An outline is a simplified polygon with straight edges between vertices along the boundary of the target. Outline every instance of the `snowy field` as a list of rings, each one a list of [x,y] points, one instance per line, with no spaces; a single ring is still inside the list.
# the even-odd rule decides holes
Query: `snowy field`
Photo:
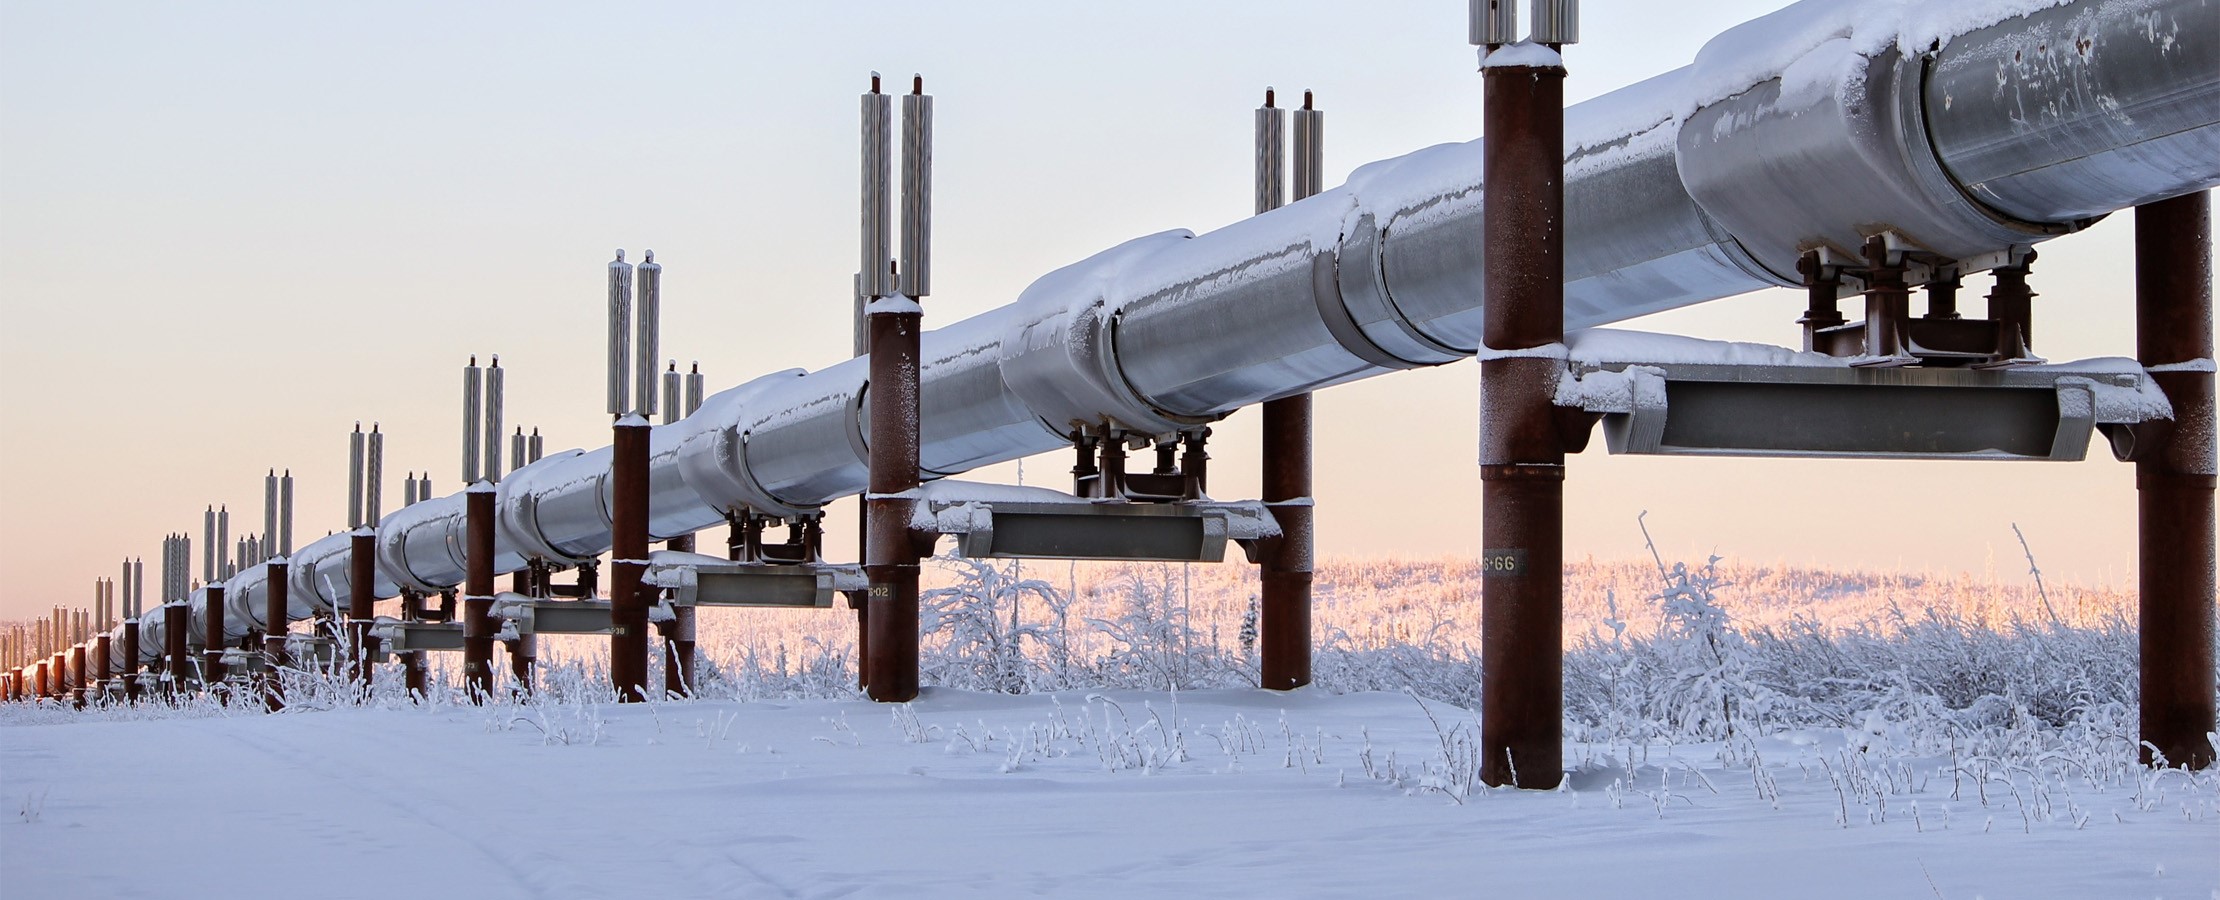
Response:
[[[1392,693],[1275,695],[1255,690],[1007,696],[932,689],[906,708],[827,700],[328,711],[25,725],[0,730],[0,777],[12,815],[0,844],[8,897],[214,897],[297,888],[311,897],[1350,896],[1773,897],[2214,897],[2220,877],[2220,778],[2119,772],[2040,778],[1896,753],[1866,733],[1804,729],[1746,742],[1568,747],[1569,784],[1553,794],[1494,791],[1459,782],[1449,764],[1475,724],[1469,711]]]
[[[1467,571],[1438,561],[1322,565],[1316,687],[1283,695],[1255,690],[1246,568],[951,567],[926,598],[925,678],[938,685],[913,704],[886,707],[856,698],[845,612],[703,614],[701,699],[622,706],[607,702],[601,639],[546,644],[537,696],[477,707],[460,700],[451,658],[438,658],[433,696],[413,704],[386,685],[363,703],[326,673],[290,673],[292,708],[280,715],[209,701],[86,710],[0,705],[0,897],[207,897],[297,893],[318,897],[1318,896],[2220,898],[2220,774],[2147,769],[2134,763],[2134,636],[2116,590],[1998,588],[1991,580],[1747,568],[1578,563],[1568,568],[1565,787],[1535,794],[1475,785],[1478,673]]]

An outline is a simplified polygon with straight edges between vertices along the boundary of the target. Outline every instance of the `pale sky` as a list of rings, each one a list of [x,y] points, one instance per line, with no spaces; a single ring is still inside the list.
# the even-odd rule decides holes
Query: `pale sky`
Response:
[[[602,446],[603,268],[613,248],[654,249],[665,267],[664,353],[703,365],[713,392],[778,367],[821,368],[846,355],[856,222],[856,98],[874,69],[900,80],[921,72],[937,103],[933,328],[1010,301],[1036,276],[1134,236],[1178,226],[1205,232],[1250,213],[1251,112],[1266,86],[1319,92],[1329,187],[1365,162],[1479,135],[1480,89],[1460,3],[640,3],[6,3],[0,12],[0,617],[89,602],[91,582],[135,554],[155,573],[165,532],[199,532],[204,505],[229,504],[235,533],[259,528],[264,470],[291,467],[298,480],[297,545],[344,525],[346,436],[355,421],[384,423],[388,510],[399,505],[402,473],[428,469],[439,494],[458,488],[459,368],[470,354],[500,353],[507,373],[508,421],[543,429],[550,449]],[[1567,553],[1608,559],[1640,554],[1639,510],[1669,555],[2026,576],[2011,524],[2020,523],[2050,579],[2133,584],[2133,475],[2097,445],[2086,464],[1690,460],[1606,456],[1601,442],[1569,464]],[[1328,556],[1478,552],[1477,368],[1469,362],[1329,389],[1318,397],[1319,552]],[[2053,360],[2132,353],[2131,230],[2124,212],[2089,232],[2042,245],[2035,349]],[[1578,101],[1687,63],[1707,37],[1779,4],[1588,1],[1567,92]],[[1709,338],[1795,343],[1799,294],[1772,290],[1631,323]],[[1254,410],[1216,429],[1213,494],[1231,499],[1256,493]],[[1027,483],[1065,485],[1069,462],[1061,452],[1029,462]],[[831,554],[851,558],[846,503],[833,509]],[[973,477],[1016,478],[1009,465]]]

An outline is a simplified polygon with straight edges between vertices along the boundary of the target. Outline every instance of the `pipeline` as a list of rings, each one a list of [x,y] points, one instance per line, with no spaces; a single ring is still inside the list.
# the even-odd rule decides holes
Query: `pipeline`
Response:
[[[1798,286],[1797,258],[1815,248],[1855,259],[1868,236],[1885,230],[1928,255],[1977,271],[1981,260],[2077,230],[2112,211],[2220,185],[2220,4],[2209,0],[2014,0],[1980,5],[1806,0],[1718,35],[1685,67],[1574,106],[1566,112],[1566,327],[1591,327],[1772,286]],[[1167,435],[1199,428],[1244,406],[1394,371],[1465,360],[1480,348],[1483,305],[1480,142],[1436,146],[1361,167],[1342,186],[1203,235],[1176,230],[1137,238],[1041,277],[1009,304],[923,335],[920,464],[931,478],[1066,447],[1076,432]],[[866,359],[856,358],[814,372],[778,371],[709,397],[686,418],[651,431],[651,533],[659,540],[690,534],[740,510],[796,518],[865,488],[869,442]],[[549,453],[499,481],[495,571],[586,560],[610,549],[610,449]],[[464,579],[464,493],[411,503],[377,521],[376,597],[449,588]],[[288,617],[331,615],[351,594],[344,531],[291,554]],[[224,585],[226,637],[264,627],[268,566],[250,565]],[[143,662],[163,647],[159,617],[148,618],[140,645]],[[194,592],[188,642],[201,633],[207,593]]]

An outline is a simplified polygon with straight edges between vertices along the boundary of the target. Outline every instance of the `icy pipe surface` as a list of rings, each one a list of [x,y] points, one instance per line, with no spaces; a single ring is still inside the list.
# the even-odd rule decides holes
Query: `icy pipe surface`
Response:
[[[1841,242],[1859,203],[1883,216],[1879,225],[1962,252],[2042,240],[2096,214],[2220,184],[2220,154],[2206,150],[2220,122],[2220,37],[2210,0],[2000,0],[1975,5],[1808,0],[1721,35],[1689,66],[1572,107],[1567,114],[1567,326],[1585,328],[1791,281],[1794,245]],[[1433,147],[1363,167],[1334,190],[1200,236],[1177,231],[1135,240],[1042,277],[1014,303],[924,335],[922,462],[945,475],[1057,448],[1072,428],[1108,424],[1151,435],[1195,426],[1252,403],[1391,371],[1458,360],[1477,350],[1482,310],[1479,142]],[[657,429],[654,484],[658,534],[714,522],[733,506],[791,514],[864,489],[868,392],[862,365],[852,361],[811,373],[778,373],[711,398],[689,418]],[[501,571],[549,549],[579,559],[607,549],[606,450],[552,456],[517,472],[531,490],[503,491]],[[380,545],[406,548],[407,581],[447,584],[459,579],[460,518],[425,512],[382,522]],[[1820,192],[1795,181],[1798,154],[1857,176]],[[345,596],[344,573],[295,562],[319,601]],[[1890,160],[1855,159],[1827,142],[1847,133]],[[2164,112],[2154,120],[2120,121],[2114,107]],[[1781,220],[1749,203],[1818,211]]]

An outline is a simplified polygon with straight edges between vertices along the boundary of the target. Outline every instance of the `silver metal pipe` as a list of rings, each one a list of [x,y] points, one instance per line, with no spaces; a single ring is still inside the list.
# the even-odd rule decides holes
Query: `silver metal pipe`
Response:
[[[866,313],[866,307],[870,299],[865,294],[865,276],[860,273],[853,277],[852,310],[852,356],[857,357],[865,355],[868,351],[869,340]]]
[[[1285,113],[1276,106],[1275,90],[1267,87],[1264,103],[1255,113],[1254,171],[1255,175],[1254,212],[1259,215],[1284,205]]]
[[[536,463],[543,457],[544,440],[536,426],[527,439],[527,448],[529,455],[528,463]],[[425,489],[428,490],[428,483]]]
[[[461,479],[465,485],[473,484],[481,478],[480,456],[483,386],[483,371],[473,355],[463,372],[463,407]]]
[[[681,377],[675,368],[675,359],[661,375],[662,393],[660,413],[662,424],[668,425],[674,423],[683,417],[681,402]]]
[[[880,75],[872,72],[870,91],[861,97],[861,242],[859,268],[862,278],[859,294],[867,299],[890,295],[895,292],[894,280],[890,271],[892,218],[890,180],[891,98],[881,92]]]
[[[266,475],[265,482],[264,511],[261,552],[265,555],[275,552],[275,543],[278,532],[278,488],[276,471],[273,467]]]
[[[280,477],[280,530],[279,551],[282,555],[289,556],[293,553],[293,479],[288,468]]]
[[[382,517],[382,480],[383,436],[377,423],[373,423],[373,427],[367,438],[364,486],[365,495],[365,516],[363,524],[373,524]]]
[[[1530,13],[1531,21],[1530,40],[1536,43],[1554,45],[1578,43],[1578,0],[1532,0]]]
[[[215,580],[216,570],[217,541],[214,509],[211,505],[204,512],[204,544],[202,564],[202,579],[203,583]]]
[[[522,428],[518,426],[514,430],[509,439],[509,471],[513,471],[528,463],[526,443]]]
[[[1302,107],[1293,111],[1293,142],[1290,155],[1293,180],[1293,199],[1300,202],[1324,190],[1322,161],[1323,133],[1323,113],[1314,108],[1312,92],[1305,90]]]
[[[133,617],[133,602],[134,592],[133,569],[131,560],[125,559],[122,565],[122,601],[123,605],[120,611],[125,618]]]
[[[491,364],[484,374],[486,381],[485,413],[483,426],[484,460],[482,475],[486,480],[497,483],[504,472],[502,442],[504,425],[505,405],[504,373],[500,366],[498,354],[493,354]]]
[[[212,581],[221,581],[229,578],[231,573],[222,559],[223,551],[216,549],[229,542],[229,527],[228,506],[219,507],[217,518],[217,530],[211,550],[218,555],[219,565],[225,567],[219,569]]]
[[[2211,115],[2220,102],[2220,41],[2220,4],[2104,0],[2052,7],[1962,35],[1925,56],[1926,77],[1921,91],[1934,150],[1953,181],[1989,208],[2007,217],[2030,222],[2071,222],[2191,192],[2208,182],[2213,160],[2220,159],[2220,128]]]
[[[658,409],[657,382],[654,361],[659,358],[660,278],[662,268],[655,260],[654,251],[646,250],[643,262],[637,267],[636,338],[634,357],[637,363],[635,412],[645,417],[654,416]]]
[[[133,560],[133,586],[127,618],[134,619],[138,618],[142,615],[146,582],[143,558],[138,558]]]
[[[695,361],[685,379],[685,416],[691,416],[701,407],[704,399],[705,379],[700,370],[699,362]]]
[[[1433,148],[1360,168],[1342,186],[1205,235],[1170,232],[1136,239],[1039,278],[1013,303],[923,335],[921,462],[941,475],[1060,447],[1069,429],[1111,424],[1151,436],[1209,421],[1240,406],[1393,370],[1465,359],[1479,344],[1485,297],[1477,235],[1482,196],[1477,143]],[[1987,216],[1961,190],[1931,191],[1913,144],[1883,145],[1874,136],[1931,133],[1948,148],[1954,104],[1924,102],[1917,67],[1879,56],[1839,58],[1839,80],[1782,101],[1778,75],[1730,90],[1720,84],[1749,53],[1736,42],[1831,30],[1786,28],[1777,20],[1705,50],[1714,59],[1573,107],[1567,121],[1567,325],[1585,328],[1787,281],[1771,249],[1778,241],[1835,240],[1826,228],[1856,222],[1894,224],[1916,239],[1923,221],[1952,226],[1934,234],[1983,250],[1963,223]],[[852,360],[812,373],[780,372],[708,398],[697,415],[665,428],[677,445],[651,466],[658,524],[710,517],[736,506],[800,512],[865,487],[865,367]],[[503,560],[542,544],[574,559],[606,551],[606,450],[556,455],[520,470],[501,494]],[[2160,182],[2201,190],[2220,183],[2220,154],[2197,161],[2098,152],[2102,183],[2081,185],[2095,207],[2127,206]],[[2173,43],[2112,41],[2090,66],[2134,66],[2139,55],[2175,53],[2220,60],[2220,29],[2195,29],[2196,0],[2145,0],[2139,12]],[[1798,163],[1846,164],[1849,152],[1885,151],[1886,166],[1806,192],[1778,188],[1847,169],[1797,170]],[[1940,60],[2006,41],[2046,13],[1942,41]],[[408,567],[427,577],[449,563],[418,565],[415,547],[436,558],[453,531],[432,528],[409,541]],[[2186,67],[2176,92],[2191,99],[2212,96],[2220,65]],[[2127,16],[2118,0],[2074,0],[2054,15]],[[2075,224],[2051,222],[2032,235],[2006,227],[2008,242],[2038,240]],[[1852,112],[1823,98],[1863,91],[1872,109]],[[2031,109],[2068,84],[2023,85]],[[2220,123],[2220,105],[2197,101],[2185,118]],[[1797,4],[1776,16],[1834,15],[1823,4]],[[1906,120],[1927,125],[1860,131],[1848,124]],[[1782,214],[1779,228],[1751,228],[1746,218]],[[1747,197],[1782,209],[1754,213],[1739,204]],[[2042,133],[2010,139],[2040,144]],[[1846,134],[1859,142],[1829,149]]]
[[[1518,17],[1516,0],[1470,0],[1468,19],[1470,44],[1478,46],[1488,46],[1515,42],[1518,38]]]
[[[617,249],[614,261],[607,266],[608,292],[607,412],[613,416],[623,416],[629,409],[631,360],[630,351],[631,308],[633,289],[633,268],[624,261],[624,250]]]
[[[363,494],[366,454],[366,438],[357,421],[349,439],[348,506],[348,525],[350,529],[360,527],[363,523]]]
[[[412,471],[407,473],[404,478],[404,491],[403,508],[413,505],[418,501],[416,474]]]
[[[903,119],[901,205],[902,209],[898,292],[916,299],[930,294],[930,268],[933,113],[933,98],[923,92],[921,75],[913,78],[913,91],[902,98]]]

